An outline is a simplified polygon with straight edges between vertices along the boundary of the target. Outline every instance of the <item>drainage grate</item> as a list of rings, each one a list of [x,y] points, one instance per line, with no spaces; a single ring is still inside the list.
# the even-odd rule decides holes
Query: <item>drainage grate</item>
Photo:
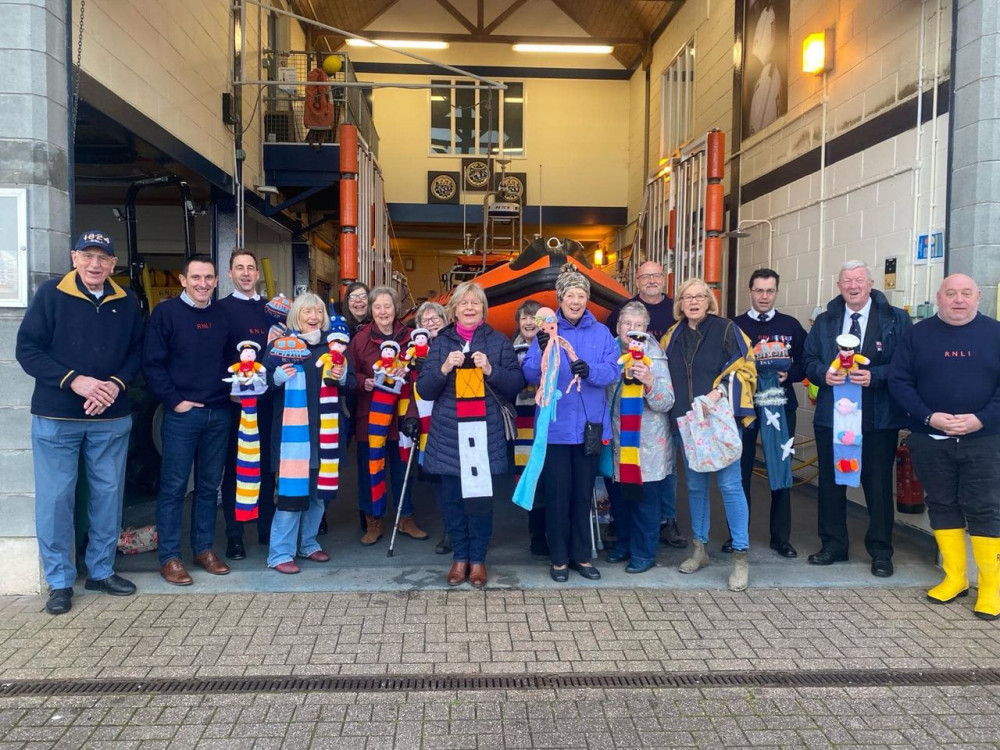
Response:
[[[485,690],[523,690],[596,688],[619,689],[747,687],[777,688],[814,687],[827,688],[866,687],[1000,685],[1000,670],[978,670],[779,671],[726,673],[603,673],[581,674],[461,676],[380,676],[227,677],[193,679],[107,680],[26,680],[0,682],[0,697],[138,694],[209,694],[305,691],[314,692],[373,692],[396,691],[419,692]]]

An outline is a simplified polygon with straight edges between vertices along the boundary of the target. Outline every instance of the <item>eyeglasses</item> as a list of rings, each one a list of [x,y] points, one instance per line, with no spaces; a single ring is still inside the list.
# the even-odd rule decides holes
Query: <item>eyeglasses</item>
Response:
[[[778,291],[775,289],[750,289],[751,294],[758,296],[768,296],[775,295]]]
[[[96,261],[103,265],[114,265],[117,260],[115,256],[111,256],[104,253],[96,253],[80,251],[76,251],[77,258],[85,265],[89,265]]]
[[[367,301],[368,295],[362,292],[363,293],[353,293],[348,296],[348,300],[356,302],[359,301]]]
[[[694,295],[684,295],[679,298],[681,302],[698,302],[705,301],[709,299],[708,295],[704,294],[696,294]]]
[[[651,273],[641,274],[636,277],[638,281],[652,280],[656,279],[660,279],[664,278],[664,275],[661,271],[660,273]]]
[[[443,318],[436,314],[426,314],[421,317],[421,322],[425,328],[427,324],[437,322],[443,322]]]

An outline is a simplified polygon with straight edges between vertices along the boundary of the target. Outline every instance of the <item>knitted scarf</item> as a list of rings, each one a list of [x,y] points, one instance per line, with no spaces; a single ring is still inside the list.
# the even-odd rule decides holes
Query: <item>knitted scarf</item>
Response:
[[[256,520],[258,516],[258,500],[261,480],[260,459],[260,447],[257,414],[257,397],[242,397],[236,461],[236,478],[235,519],[240,522]]]
[[[534,436],[529,457],[524,469],[516,485],[512,500],[516,505],[530,511],[533,506],[537,484],[545,461],[549,428],[549,424],[556,419],[556,404],[562,393],[557,386],[559,366],[559,347],[550,340],[542,355],[541,381],[534,400],[538,406],[535,422]]]
[[[416,373],[411,371],[407,373],[406,380],[400,392],[397,404],[396,411],[397,417],[401,420],[405,418],[410,404],[412,395],[415,391],[414,384]],[[405,435],[400,430],[399,437],[398,446],[400,458],[404,463],[408,462],[413,443],[412,439]]]
[[[641,421],[644,397],[644,385],[627,377],[622,385],[619,410],[620,424],[619,481],[624,484],[641,484],[640,455]]]
[[[317,491],[319,499],[326,503],[335,499],[339,485],[339,385],[330,385],[321,381],[319,396],[319,467]]]
[[[528,461],[534,434],[535,396],[535,386],[529,386],[520,392],[517,396],[514,403],[516,416],[515,421],[517,432],[514,444],[514,467],[515,475],[520,477]]]
[[[301,364],[295,364],[295,373],[284,385],[284,404],[282,420],[278,482],[278,505],[281,510],[304,510],[308,507],[309,485],[310,442],[305,372]]]
[[[418,461],[422,467],[424,459],[434,401],[430,400],[426,400],[422,398],[414,385],[414,397],[416,401],[417,410],[420,423],[419,452]]]
[[[480,368],[463,366],[455,369],[455,385],[456,415],[458,427],[458,445],[463,498],[493,497],[493,489],[489,458],[484,374]]]
[[[372,391],[372,399],[369,415],[369,467],[372,504],[372,512],[375,517],[380,517],[385,514],[386,504],[385,463],[386,457],[385,448],[391,423],[394,415],[398,394],[393,393],[377,388]]]

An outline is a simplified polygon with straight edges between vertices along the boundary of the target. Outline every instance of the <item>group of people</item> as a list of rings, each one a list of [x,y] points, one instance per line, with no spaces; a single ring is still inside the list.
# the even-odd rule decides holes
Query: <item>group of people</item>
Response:
[[[213,549],[220,486],[229,560],[243,559],[245,520],[255,518],[259,544],[268,545],[267,566],[283,574],[299,573],[299,560],[323,563],[331,559],[318,542],[352,439],[356,445],[360,543],[373,546],[391,530],[418,540],[430,538],[415,522],[408,475],[432,483],[444,529],[437,551],[453,553],[446,584],[486,586],[496,477],[512,469],[518,478],[513,501],[527,510],[531,553],[549,560],[552,580],[566,582],[571,569],[587,580],[602,577],[591,559],[591,505],[596,476],[605,476],[617,537],[605,560],[637,575],[655,567],[658,544],[688,548],[676,514],[678,466],[684,462],[693,549],[678,570],[692,574],[709,564],[709,483],[715,474],[728,523],[729,589],[748,587],[750,485],[760,437],[769,475],[790,464],[798,404],[793,384],[806,378],[818,388],[815,413],[820,548],[807,562],[825,566],[847,559],[846,486],[857,473],[870,514],[865,542],[874,576],[892,576],[892,472],[899,429],[906,427],[947,576],[927,597],[945,603],[968,593],[964,533],[970,533],[979,573],[978,617],[1000,617],[1000,513],[996,461],[1000,427],[1000,324],[978,313],[979,289],[967,275],[947,276],[937,295],[939,314],[916,325],[874,287],[871,271],[862,261],[846,262],[838,277],[839,292],[807,333],[794,317],[775,311],[779,275],[761,268],[749,277],[749,309],[731,320],[719,316],[715,292],[700,278],[687,279],[670,299],[662,266],[649,260],[637,269],[638,292],[602,325],[589,310],[590,280],[568,263],[555,281],[557,310],[527,300],[516,312],[517,333],[512,341],[486,323],[489,303],[481,286],[469,281],[454,288],[446,307],[426,301],[405,326],[395,290],[356,283],[346,288],[340,316],[311,291],[289,300],[260,298],[257,258],[239,247],[230,256],[231,295],[213,302],[219,274],[211,257],[195,255],[183,262],[180,297],[158,304],[144,327],[136,301],[109,277],[116,261],[110,237],[94,230],[81,235],[72,253],[73,271],[40,287],[18,332],[17,359],[36,382],[32,402],[37,532],[53,615],[70,610],[76,573],[72,525],[78,464],[84,465],[90,490],[86,588],[116,595],[134,594],[135,586],[114,572],[131,416],[126,390],[140,372],[164,408],[162,461],[156,511],[161,576],[172,585],[194,582],[180,552],[183,509],[193,473],[190,545],[194,565],[215,576],[231,570]],[[792,559],[790,481],[771,480],[769,543],[778,556]],[[719,438],[694,444],[692,423],[716,420]]]

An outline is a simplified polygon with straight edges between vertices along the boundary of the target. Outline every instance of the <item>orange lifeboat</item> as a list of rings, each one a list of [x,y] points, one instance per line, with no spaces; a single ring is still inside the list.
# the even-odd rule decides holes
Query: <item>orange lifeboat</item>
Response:
[[[486,323],[511,337],[516,331],[514,313],[525,300],[532,299],[555,310],[558,306],[555,293],[555,283],[561,267],[569,261],[590,280],[591,290],[588,308],[600,322],[605,322],[610,313],[622,305],[629,297],[627,290],[617,281],[604,272],[594,268],[585,258],[581,244],[568,238],[561,239],[553,237],[547,240],[537,239],[514,259],[476,277],[474,281],[483,287],[489,304]],[[434,300],[446,305],[451,291]]]

